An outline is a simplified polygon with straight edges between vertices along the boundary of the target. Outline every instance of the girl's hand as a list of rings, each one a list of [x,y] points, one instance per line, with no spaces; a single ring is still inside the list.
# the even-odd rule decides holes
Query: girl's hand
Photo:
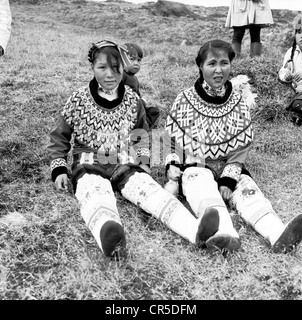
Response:
[[[170,166],[167,172],[167,177],[169,180],[178,181],[180,178],[182,172],[181,172],[180,168],[173,165],[170,165]]]
[[[221,186],[219,189],[221,195],[224,201],[229,201],[231,198],[232,194],[232,190],[228,187],[225,186]]]
[[[151,170],[149,166],[145,164],[140,164],[139,166],[149,174],[151,174]]]
[[[67,174],[61,174],[57,176],[55,182],[55,188],[60,191],[66,191],[67,193],[68,189],[68,179]]]
[[[302,72],[300,71],[298,72],[296,72],[293,76],[293,80],[296,82],[298,82],[302,80]]]
[[[289,69],[285,75],[285,78],[284,76],[285,81],[288,81],[289,82],[293,80],[293,76],[291,72],[290,73]]]

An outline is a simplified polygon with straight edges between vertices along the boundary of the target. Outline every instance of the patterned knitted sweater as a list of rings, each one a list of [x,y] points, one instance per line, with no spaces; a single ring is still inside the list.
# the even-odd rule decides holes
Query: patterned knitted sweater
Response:
[[[243,99],[240,93],[234,90],[230,81],[226,82],[226,94],[222,97],[213,97],[208,95],[204,90],[199,79],[194,86],[180,93],[177,97],[171,109],[166,121],[165,129],[166,133],[165,146],[165,165],[174,164],[184,168],[184,167],[193,163],[211,168],[217,180],[219,186],[224,185],[234,190],[244,167],[248,152],[253,139],[253,132],[249,108]]]
[[[52,180],[54,181],[59,174],[67,173],[67,157],[72,145],[70,141],[74,138],[72,154],[74,160],[83,157],[87,160],[91,159],[94,164],[97,158],[100,163],[104,163],[104,159],[116,164],[132,162],[138,164],[142,163],[149,164],[150,153],[149,148],[148,128],[145,111],[141,100],[137,94],[129,87],[121,83],[118,89],[118,98],[112,101],[108,101],[97,94],[98,85],[94,78],[88,86],[82,87],[73,93],[65,105],[53,129],[50,134],[50,142],[48,146],[48,152],[51,163]]]

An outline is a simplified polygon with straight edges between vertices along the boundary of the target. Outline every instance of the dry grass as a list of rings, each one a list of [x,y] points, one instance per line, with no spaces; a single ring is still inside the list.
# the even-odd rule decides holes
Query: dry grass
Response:
[[[242,247],[238,252],[224,256],[219,253],[197,248],[175,234],[157,221],[144,215],[141,211],[118,195],[118,206],[128,239],[129,259],[125,264],[108,261],[101,253],[80,216],[78,205],[72,194],[56,193],[49,178],[48,162],[45,155],[48,134],[62,106],[73,90],[88,82],[92,76],[86,57],[90,43],[108,36],[120,42],[139,41],[146,53],[139,77],[142,87],[142,93],[149,103],[161,107],[160,129],[163,125],[165,116],[177,93],[193,84],[198,74],[194,59],[200,44],[207,39],[219,36],[229,41],[231,32],[223,29],[223,7],[221,12],[209,11],[212,20],[203,19],[199,20],[152,16],[143,6],[123,5],[120,9],[112,10],[114,3],[91,4],[84,1],[52,1],[32,1],[32,5],[12,0],[13,30],[6,57],[0,60],[1,77],[0,116],[1,127],[0,148],[1,183],[0,204],[0,299],[46,299],[157,300],[161,299],[198,300],[252,300],[257,299],[302,300],[302,252],[300,247],[290,255],[273,254],[265,240],[242,221],[238,215],[232,213],[233,223],[241,236]],[[291,125],[284,108],[291,94],[289,88],[278,83],[275,75],[285,53],[282,47],[271,52],[270,48],[282,43],[281,30],[289,26],[291,16],[288,12],[280,17],[288,23],[277,25],[273,32],[278,36],[271,37],[272,30],[264,30],[262,38],[266,39],[263,57],[253,60],[246,57],[235,63],[233,74],[246,73],[255,80],[254,89],[259,93],[259,106],[254,114],[256,137],[248,165],[256,180],[285,223],[301,211],[301,128]],[[165,181],[162,167],[152,167],[152,174],[162,185]],[[206,17],[205,8],[200,8],[200,15]],[[185,38],[187,45],[179,45]],[[246,42],[244,49],[246,55],[248,50]],[[198,13],[196,5],[193,12]],[[119,14],[119,21],[114,20]]]

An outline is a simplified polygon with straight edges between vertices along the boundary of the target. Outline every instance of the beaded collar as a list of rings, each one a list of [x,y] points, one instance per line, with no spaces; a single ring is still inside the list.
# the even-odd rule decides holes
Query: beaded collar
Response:
[[[216,97],[216,96],[223,97],[225,95],[226,91],[225,85],[220,88],[215,89],[210,86],[204,79],[202,85],[202,86],[204,90],[209,96]]]
[[[107,95],[115,95],[117,93],[118,87],[117,85],[114,89],[111,90],[108,90],[104,88],[99,84],[98,85],[98,86],[101,92]]]
[[[123,82],[120,83],[118,87],[117,93],[117,97],[116,99],[112,99],[113,96],[106,95],[101,92],[99,94],[99,86],[97,81],[94,76],[94,78],[90,81],[89,86],[89,88],[92,96],[95,102],[100,106],[107,109],[112,109],[116,107],[122,102],[125,92],[125,88]],[[100,95],[102,94],[103,96]]]

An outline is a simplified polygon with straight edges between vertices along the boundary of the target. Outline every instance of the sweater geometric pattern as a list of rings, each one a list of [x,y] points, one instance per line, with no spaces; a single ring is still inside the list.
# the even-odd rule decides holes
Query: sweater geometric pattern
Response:
[[[67,163],[65,159],[61,158],[57,158],[59,159],[54,159],[51,163],[51,170],[52,172],[55,168],[60,167],[67,167]]]
[[[224,160],[230,152],[242,150],[251,144],[253,137],[250,114],[246,105],[238,92],[233,91],[228,99],[225,103],[219,105],[206,102],[200,97],[193,86],[178,95],[173,105],[166,122],[166,129],[170,137],[175,138],[177,146],[184,150],[186,154],[192,155],[206,161],[220,160]]]
[[[102,107],[95,103],[87,86],[81,88],[73,94],[66,104],[63,110],[62,115],[67,123],[73,128],[77,141],[100,152],[116,152],[117,148],[123,149],[127,144],[128,138],[137,120],[137,112],[136,107],[138,96],[131,91],[126,89],[123,102],[113,109],[107,109]]]

